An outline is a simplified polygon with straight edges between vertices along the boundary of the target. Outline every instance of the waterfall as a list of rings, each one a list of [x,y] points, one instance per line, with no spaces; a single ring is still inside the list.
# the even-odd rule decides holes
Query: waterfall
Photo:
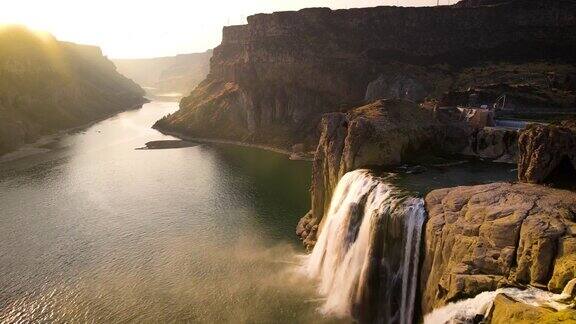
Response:
[[[380,178],[373,176],[366,170],[357,170],[348,173],[340,180],[336,188],[317,243],[311,255],[307,257],[303,269],[308,276],[319,280],[319,293],[327,298],[320,311],[340,317],[351,316],[361,322],[380,323],[412,323],[416,296],[420,243],[425,216],[424,203],[422,199],[409,197]]]
[[[529,287],[525,289],[511,288],[500,288],[495,291],[483,292],[472,298],[455,302],[434,310],[424,317],[424,324],[462,323],[467,324],[477,323],[479,317],[484,319],[488,318],[493,306],[494,300],[498,294],[504,294],[519,302],[533,306],[551,308],[559,311],[570,307],[566,303],[558,302],[571,297],[573,285],[576,285],[576,278],[571,282],[572,288],[568,284],[562,294],[556,294],[533,287]]]

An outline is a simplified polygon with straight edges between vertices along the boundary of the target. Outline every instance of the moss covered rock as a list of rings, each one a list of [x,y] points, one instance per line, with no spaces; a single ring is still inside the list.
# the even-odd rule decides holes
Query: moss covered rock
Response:
[[[490,324],[497,324],[550,323],[576,323],[576,311],[570,310],[557,311],[542,307],[538,307],[518,302],[504,294],[499,294],[495,299],[493,309],[490,318]]]

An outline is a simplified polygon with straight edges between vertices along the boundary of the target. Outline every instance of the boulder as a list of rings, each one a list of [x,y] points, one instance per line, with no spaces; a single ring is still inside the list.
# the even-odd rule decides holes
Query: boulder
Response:
[[[421,305],[423,314],[447,303],[475,296],[482,291],[491,291],[504,286],[532,285],[544,288],[548,285],[555,290],[561,290],[573,273],[573,243],[576,236],[576,193],[532,184],[493,183],[485,185],[434,190],[425,197],[429,217],[424,233],[424,257],[421,267]]]
[[[572,188],[576,187],[576,128],[573,121],[569,121],[556,125],[548,125],[532,124],[520,133],[519,142],[518,176],[520,181],[531,183],[550,183],[557,186]]]
[[[495,297],[489,323],[494,324],[506,324],[518,322],[529,323],[539,323],[544,321],[545,319],[550,320],[557,318],[559,323],[564,312],[559,313],[547,308],[539,307],[519,302],[504,294],[499,294]],[[565,313],[567,315],[576,320],[576,312]]]

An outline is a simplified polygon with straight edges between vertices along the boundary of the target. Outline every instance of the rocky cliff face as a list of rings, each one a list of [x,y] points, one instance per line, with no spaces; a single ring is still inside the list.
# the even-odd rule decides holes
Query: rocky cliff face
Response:
[[[317,231],[321,226],[335,187],[342,176],[346,173],[355,169],[373,166],[392,166],[397,165],[416,152],[428,151],[433,149],[444,128],[434,120],[431,112],[421,108],[411,102],[398,100],[379,100],[371,104],[357,108],[347,113],[334,113],[325,115],[320,125],[321,131],[320,141],[314,159],[311,191],[312,199],[312,210],[300,222],[297,229],[297,234],[303,239],[306,246],[310,248],[315,244]]]
[[[188,97],[182,100],[180,111],[160,121],[157,126],[162,129],[185,132],[192,135],[239,139],[288,147],[292,144],[303,142],[317,143],[316,127],[324,113],[345,110],[374,99],[395,97],[419,101],[428,96],[440,98],[448,90],[465,90],[480,84],[487,87],[486,80],[518,88],[522,84],[530,83],[542,98],[548,96],[546,78],[548,71],[564,81],[574,70],[572,64],[541,67],[530,63],[541,59],[573,62],[572,52],[576,49],[576,5],[569,1],[532,1],[511,1],[495,6],[477,5],[412,8],[383,7],[334,11],[322,8],[250,16],[247,25],[224,28],[222,44],[215,49],[208,78]],[[556,95],[572,103],[574,98],[572,89]],[[497,78],[487,77],[487,73],[493,70]],[[491,69],[496,62],[500,62],[501,69]]]
[[[424,235],[424,259],[421,268],[421,305],[424,314],[437,307],[456,300],[472,297],[483,291],[491,291],[503,286],[530,285],[549,289],[558,294],[576,274],[576,193],[530,184],[495,183],[486,185],[435,190],[426,196],[426,206],[429,216]]]
[[[119,111],[136,107],[144,102],[144,91],[136,84],[117,73],[114,64],[104,57],[99,48],[56,41],[52,36],[34,33],[22,27],[7,26],[0,29],[0,154],[10,151],[22,144],[33,141],[42,135],[63,129],[81,125]]]
[[[210,59],[212,55],[212,50],[201,53],[183,54],[171,57],[165,57],[145,59],[114,59],[113,61],[120,73],[132,79],[147,90],[148,94],[155,95],[177,94],[180,96],[187,96],[201,81],[205,79],[209,71],[210,65]]]

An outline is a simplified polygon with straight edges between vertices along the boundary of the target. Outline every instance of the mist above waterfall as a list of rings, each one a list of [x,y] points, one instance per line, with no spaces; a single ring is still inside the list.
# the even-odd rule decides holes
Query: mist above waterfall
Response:
[[[424,203],[422,199],[412,198],[379,178],[372,175],[366,170],[355,170],[343,176],[336,188],[317,243],[312,253],[305,261],[304,270],[308,276],[319,279],[319,293],[327,298],[320,311],[339,317],[352,316],[361,322],[380,323],[412,323],[415,303],[421,234],[425,216]]]

